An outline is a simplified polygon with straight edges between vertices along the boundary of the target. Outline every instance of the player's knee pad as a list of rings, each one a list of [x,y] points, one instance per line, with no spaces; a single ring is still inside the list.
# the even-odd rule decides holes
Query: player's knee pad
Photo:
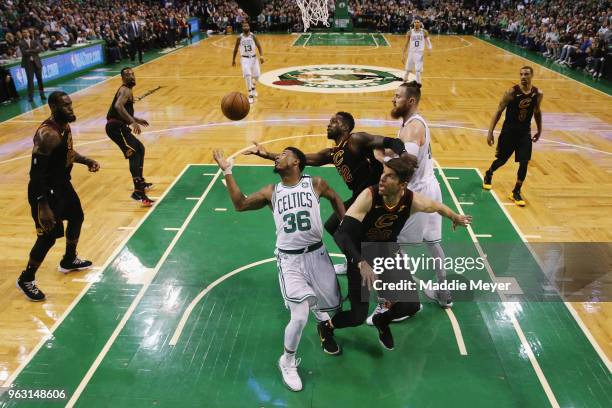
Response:
[[[30,253],[30,258],[37,261],[43,261],[48,251],[54,246],[57,239],[50,235],[46,234],[44,235],[38,236],[36,241]]]

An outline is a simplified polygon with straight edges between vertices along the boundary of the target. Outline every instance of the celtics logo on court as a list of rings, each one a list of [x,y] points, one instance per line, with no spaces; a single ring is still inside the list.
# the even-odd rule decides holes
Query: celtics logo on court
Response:
[[[324,65],[318,65],[291,67],[270,71],[262,74],[259,81],[265,85],[281,89],[303,92],[322,93],[355,93],[388,91],[396,89],[403,81],[404,72],[398,69],[382,67],[346,64],[328,64]]]

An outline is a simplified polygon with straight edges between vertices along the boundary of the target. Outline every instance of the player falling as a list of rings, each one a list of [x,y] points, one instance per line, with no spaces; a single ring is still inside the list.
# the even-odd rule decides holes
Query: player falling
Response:
[[[542,128],[542,122],[541,103],[544,95],[539,89],[532,85],[533,69],[527,65],[520,69],[520,83],[506,91],[491,121],[486,142],[491,146],[495,143],[493,134],[495,127],[501,116],[502,112],[506,110],[505,118],[498,141],[495,159],[485,174],[483,184],[483,189],[491,190],[493,173],[500,167],[504,165],[513,153],[515,154],[515,161],[519,163],[519,167],[515,186],[509,197],[514,203],[521,207],[526,205],[521,194],[521,188],[527,174],[528,164],[531,158],[532,150],[532,142],[537,142],[541,136]],[[533,116],[538,130],[532,138],[531,134],[531,120]]]
[[[466,226],[471,223],[472,217],[468,215],[459,215],[443,204],[411,190],[407,186],[417,166],[416,159],[408,160],[393,158],[384,164],[384,168],[378,184],[363,190],[347,211],[334,237],[338,245],[346,256],[348,263],[348,297],[350,301],[350,310],[344,310],[334,315],[331,322],[333,329],[360,326],[366,319],[369,307],[369,294],[367,289],[372,290],[374,281],[378,279],[372,269],[372,259],[366,259],[373,254],[362,253],[362,244],[369,244],[374,242],[387,243],[387,248],[394,249],[393,243],[399,242],[398,236],[410,219],[419,213],[436,213],[451,220],[454,228],[459,225]],[[386,309],[372,316],[372,323],[377,329],[381,345],[388,350],[394,350],[394,341],[389,325],[393,321],[412,316],[420,310],[417,290],[404,293],[405,298],[398,301],[383,293],[378,293],[379,297],[385,297]],[[412,279],[408,273],[407,278]]]
[[[304,153],[293,147],[287,147],[275,159],[274,172],[280,176],[281,181],[275,185],[270,184],[248,196],[244,196],[232,175],[232,162],[225,159],[219,150],[214,150],[214,158],[224,173],[228,191],[236,211],[258,210],[266,206],[271,207],[276,228],[276,253],[281,291],[287,307],[290,311],[290,320],[285,329],[284,342],[284,352],[278,363],[285,385],[293,391],[301,391],[302,383],[297,370],[300,361],[295,356],[310,309],[319,323],[317,327],[323,350],[330,355],[338,355],[341,351],[334,339],[328,311],[335,310],[340,307],[340,293],[333,265],[326,249],[322,242],[323,227],[320,214],[320,196],[329,200],[335,212],[340,219],[344,216],[345,209],[340,197],[322,178],[301,174],[307,162]]]
[[[404,81],[409,81],[409,75],[414,68],[416,77],[416,82],[421,83],[421,73],[423,69],[424,51],[426,42],[428,50],[428,55],[431,55],[432,47],[427,30],[423,29],[420,20],[414,20],[414,27],[407,33],[407,41],[402,54],[402,62],[405,62],[405,70]]]
[[[232,62],[232,66],[236,65],[235,59],[239,48],[240,50],[242,71],[247,86],[249,103],[254,103],[254,99],[258,96],[256,88],[256,82],[260,75],[260,63],[264,64],[263,52],[260,44],[254,34],[250,32],[250,28],[249,23],[245,21],[242,25],[243,32],[240,34],[236,41],[233,53]],[[259,51],[259,60],[258,62],[256,49]]]
[[[135,137],[132,130],[138,135],[142,132],[140,126],[147,126],[150,124],[145,120],[134,116],[134,98],[132,90],[136,83],[135,75],[131,68],[126,67],[121,70],[122,85],[115,95],[107,114],[107,123],[105,129],[109,138],[115,142],[121,150],[125,157],[129,162],[129,169],[133,180],[134,190],[130,197],[134,200],[138,201],[145,207],[149,207],[153,205],[153,201],[144,192],[152,187],[152,183],[147,183],[143,175],[145,148],[142,142]]]

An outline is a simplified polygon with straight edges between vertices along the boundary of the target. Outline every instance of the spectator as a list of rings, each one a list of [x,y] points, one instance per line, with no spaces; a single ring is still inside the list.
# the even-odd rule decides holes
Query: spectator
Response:
[[[36,76],[41,99],[46,101],[46,97],[44,93],[44,88],[42,74],[42,63],[39,54],[42,50],[42,47],[38,41],[30,38],[30,32],[27,30],[23,30],[22,34],[23,38],[19,46],[22,56],[21,67],[25,69],[27,77],[28,97],[29,102],[33,102],[34,82],[34,76]]]

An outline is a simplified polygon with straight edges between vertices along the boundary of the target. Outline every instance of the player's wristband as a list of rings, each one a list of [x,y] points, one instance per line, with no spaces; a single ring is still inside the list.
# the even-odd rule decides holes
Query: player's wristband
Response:
[[[227,169],[223,170],[223,173],[225,176],[233,174],[232,173],[232,167],[228,167]]]

